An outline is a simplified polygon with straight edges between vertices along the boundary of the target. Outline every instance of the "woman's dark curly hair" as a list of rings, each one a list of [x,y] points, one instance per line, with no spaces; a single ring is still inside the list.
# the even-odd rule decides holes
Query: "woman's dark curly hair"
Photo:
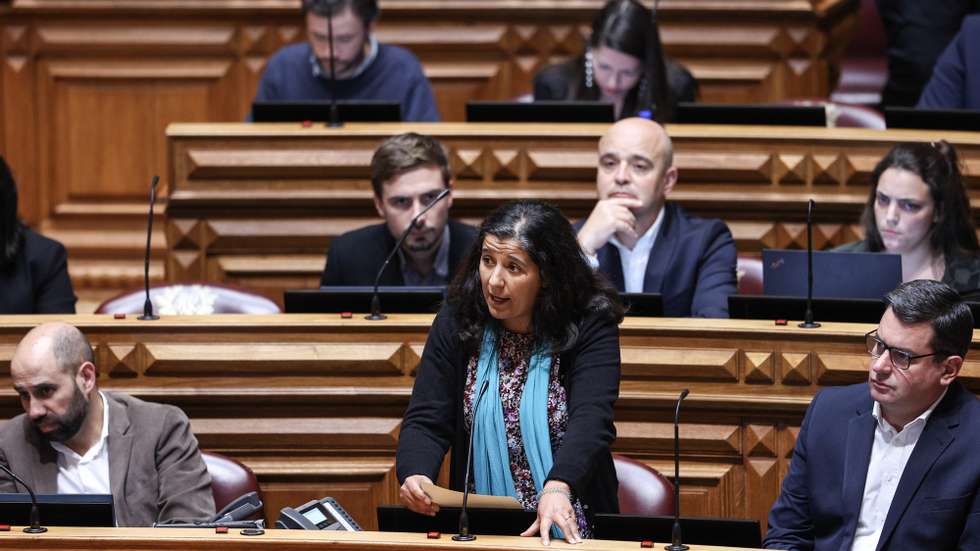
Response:
[[[4,158],[0,155],[0,271],[5,271],[12,265],[19,254],[23,243],[23,223],[17,218],[18,199],[16,187],[12,174]]]
[[[934,219],[929,236],[931,250],[935,253],[943,253],[947,259],[962,255],[974,255],[980,250],[970,209],[970,202],[965,189],[955,148],[945,140],[932,143],[901,143],[895,146],[878,163],[871,174],[869,195],[862,216],[868,250],[874,252],[884,251],[884,245],[878,229],[874,210],[879,179],[886,170],[893,168],[910,172],[921,178],[928,188],[934,204]]]
[[[486,304],[479,271],[483,253],[483,243],[486,236],[491,235],[498,239],[515,241],[539,268],[541,285],[532,316],[532,330],[535,342],[550,347],[554,353],[571,348],[578,339],[580,322],[590,313],[599,313],[618,323],[623,319],[624,311],[617,292],[603,277],[596,274],[583,256],[572,227],[557,207],[539,201],[512,201],[498,208],[485,219],[466,259],[449,287],[447,301],[453,307],[462,342],[468,351],[475,351],[482,341],[485,326],[492,319]]]

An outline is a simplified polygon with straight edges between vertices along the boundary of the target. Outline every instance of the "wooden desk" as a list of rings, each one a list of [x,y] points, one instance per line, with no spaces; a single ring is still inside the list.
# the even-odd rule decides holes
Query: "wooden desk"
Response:
[[[84,0],[8,0],[0,4],[0,149],[13,168],[20,186],[21,212],[28,223],[67,244],[76,289],[141,286],[147,189],[152,174],[166,173],[165,127],[175,121],[243,121],[269,56],[283,45],[305,39],[297,0]],[[696,0],[664,0],[659,3],[658,18],[666,51],[691,69],[700,82],[702,101],[739,102],[772,101],[799,96],[826,97],[833,85],[834,67],[854,28],[857,0],[729,0],[724,2]],[[381,41],[409,47],[422,61],[444,120],[463,121],[465,102],[472,99],[508,99],[530,92],[532,76],[542,65],[578,53],[601,0],[382,0],[377,34]],[[162,262],[153,263],[153,278],[163,279]],[[162,234],[155,241],[162,253]]]
[[[607,124],[540,125],[445,123],[441,124],[352,124],[342,129],[302,128],[298,125],[175,124],[168,127],[170,188],[167,212],[167,278],[172,281],[203,280],[234,283],[258,289],[280,302],[282,289],[317,287],[331,237],[379,220],[373,205],[368,166],[375,148],[384,138],[407,130],[436,135],[448,148],[456,180],[453,215],[475,223],[503,201],[519,197],[556,202],[571,219],[586,217],[594,204],[597,142]],[[876,163],[895,144],[904,141],[932,141],[944,138],[955,144],[965,164],[971,198],[980,195],[980,133],[774,127],[671,125],[668,130],[673,140],[680,181],[670,198],[702,216],[722,218],[729,224],[741,253],[757,253],[763,248],[805,248],[805,200],[816,199],[814,246],[823,249],[856,240],[861,233],[857,223],[867,196],[867,179]]]
[[[542,546],[538,538],[525,538],[510,536],[479,536],[475,542],[462,543],[452,541],[449,534],[437,540],[428,540],[424,534],[374,532],[351,532],[280,530],[267,530],[262,536],[244,536],[235,531],[220,535],[206,529],[146,528],[75,528],[51,527],[47,533],[36,535],[23,534],[17,526],[9,532],[0,532],[0,549],[45,551],[88,550],[142,551],[150,549],[162,549],[182,551],[302,551],[328,548],[334,551],[402,550],[413,549],[457,550],[462,548],[489,551],[502,551],[532,549],[549,549]],[[588,540],[573,546],[556,539],[550,549],[624,551],[632,551],[639,548],[638,542]],[[741,548],[692,545],[690,551],[740,551]],[[663,549],[663,543],[655,545],[656,549]]]
[[[398,502],[394,463],[399,429],[432,317],[424,315],[393,315],[383,323],[321,315],[170,317],[152,322],[89,315],[70,318],[90,339],[96,354],[101,388],[124,391],[145,399],[178,405],[187,412],[202,448],[223,453],[245,462],[256,472],[265,495],[267,515],[271,521],[283,506],[293,506],[328,495],[336,498],[364,528],[376,528],[375,507]],[[813,331],[759,321],[626,318],[621,327],[622,381],[614,416],[618,435],[613,450],[645,462],[668,474],[672,474],[674,401],[682,387],[691,389],[682,414],[682,511],[687,515],[765,519],[785,474],[800,422],[813,395],[824,387],[865,381],[867,360],[863,337],[870,325],[828,323]],[[26,330],[54,316],[0,317],[0,419],[18,414],[21,406],[8,381],[9,359]],[[980,390],[980,341],[975,341],[961,377],[974,392]]]

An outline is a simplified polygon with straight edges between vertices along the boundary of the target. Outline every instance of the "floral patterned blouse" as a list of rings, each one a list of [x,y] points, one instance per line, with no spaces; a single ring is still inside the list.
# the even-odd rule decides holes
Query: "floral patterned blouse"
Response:
[[[511,471],[518,499],[526,510],[537,510],[538,496],[524,449],[519,420],[521,399],[531,359],[533,339],[532,335],[511,332],[501,328],[499,339],[499,392],[503,411]],[[556,453],[560,447],[567,427],[568,416],[566,391],[559,381],[559,357],[553,354],[548,393],[548,421],[552,452]],[[477,369],[479,353],[468,361],[464,402],[465,425],[469,431],[472,425]],[[580,501],[576,498],[573,503],[580,534],[584,539],[592,536]]]

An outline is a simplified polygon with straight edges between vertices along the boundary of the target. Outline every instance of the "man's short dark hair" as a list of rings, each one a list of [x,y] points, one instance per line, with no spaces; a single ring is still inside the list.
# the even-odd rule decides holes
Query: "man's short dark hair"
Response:
[[[379,11],[377,0],[302,0],[302,11],[304,15],[310,12],[323,17],[330,16],[334,16],[350,8],[357,17],[366,25],[374,21],[378,15]]]
[[[75,375],[82,364],[88,362],[95,364],[94,354],[90,343],[83,333],[73,326],[63,326],[52,334],[52,352],[59,369],[71,375]]]
[[[390,137],[383,142],[374,153],[370,166],[372,187],[376,197],[382,197],[382,189],[384,184],[405,173],[421,167],[432,166],[440,170],[445,187],[449,187],[452,177],[446,152],[442,145],[432,137],[415,133],[405,133]]]
[[[885,296],[886,304],[900,321],[907,324],[929,322],[933,330],[933,334],[930,344],[938,362],[950,356],[965,357],[972,340],[973,328],[973,316],[969,307],[955,290],[943,283],[932,280],[914,280],[902,284]]]

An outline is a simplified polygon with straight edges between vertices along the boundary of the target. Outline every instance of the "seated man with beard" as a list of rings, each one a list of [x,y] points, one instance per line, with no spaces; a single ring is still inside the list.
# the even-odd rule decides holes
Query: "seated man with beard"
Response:
[[[332,240],[321,279],[321,286],[370,286],[399,238],[414,218],[439,197],[442,192],[452,189],[453,180],[444,148],[435,138],[414,133],[391,136],[379,146],[372,157],[370,168],[375,207],[384,222],[348,232]],[[453,197],[450,192],[420,218],[380,277],[380,286],[446,286],[476,237],[476,228],[448,219]]]
[[[214,514],[211,481],[185,414],[176,407],[146,402],[120,393],[99,391],[97,387],[98,372],[90,344],[78,328],[57,322],[40,325],[29,332],[19,344],[11,361],[11,379],[25,412],[6,422],[0,430],[0,459],[38,494],[113,494],[116,526],[149,526],[156,522],[206,520]],[[0,472],[0,492],[26,491],[4,474]]]

